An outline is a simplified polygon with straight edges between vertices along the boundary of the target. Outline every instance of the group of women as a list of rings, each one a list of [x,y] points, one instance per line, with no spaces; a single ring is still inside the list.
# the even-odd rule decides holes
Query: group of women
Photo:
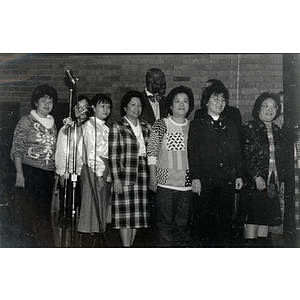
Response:
[[[194,99],[192,90],[184,86],[174,87],[167,96],[168,117],[159,119],[151,126],[140,118],[144,105],[143,94],[137,91],[130,91],[123,96],[120,107],[121,120],[113,122],[108,127],[106,122],[112,110],[112,100],[104,94],[96,94],[91,101],[92,116],[77,124],[76,145],[81,191],[81,197],[77,231],[85,233],[105,233],[110,203],[112,228],[118,229],[124,247],[132,247],[138,228],[149,228],[150,208],[147,189],[156,192],[157,212],[157,247],[189,247],[191,240],[198,241],[197,246],[208,247],[231,247],[232,217],[235,195],[240,190],[241,198],[241,213],[244,224],[244,238],[249,239],[268,236],[269,226],[282,224],[282,219],[278,197],[284,193],[282,153],[283,149],[280,128],[273,123],[280,113],[280,99],[276,94],[264,93],[256,99],[252,113],[254,120],[244,124],[241,131],[230,114],[224,112],[228,109],[229,93],[226,87],[219,81],[213,81],[202,91],[201,106],[201,114],[191,122],[187,118],[194,108]],[[25,219],[42,235],[50,216],[50,208],[55,169],[60,176],[61,185],[67,178],[65,168],[60,166],[59,159],[64,147],[59,137],[56,145],[56,127],[50,113],[57,100],[57,94],[54,88],[45,85],[35,88],[32,97],[32,110],[29,116],[22,117],[15,129],[11,156],[15,163],[17,173],[15,187],[24,188],[23,206],[28,208],[30,203],[30,212]],[[82,107],[88,108],[88,98]],[[74,125],[65,124],[64,130]],[[86,114],[86,108],[77,117]],[[82,102],[78,100],[77,111]]]

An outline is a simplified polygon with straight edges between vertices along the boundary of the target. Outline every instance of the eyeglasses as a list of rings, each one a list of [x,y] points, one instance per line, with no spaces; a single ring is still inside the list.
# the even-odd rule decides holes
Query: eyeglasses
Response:
[[[261,105],[261,109],[262,108],[265,110],[274,109],[275,110],[279,107],[277,105],[273,104],[274,105],[270,104],[265,104]]]
[[[210,97],[213,101],[215,104],[219,102],[221,102],[223,104],[227,103],[226,102],[225,98],[223,97],[225,96],[215,95]]]

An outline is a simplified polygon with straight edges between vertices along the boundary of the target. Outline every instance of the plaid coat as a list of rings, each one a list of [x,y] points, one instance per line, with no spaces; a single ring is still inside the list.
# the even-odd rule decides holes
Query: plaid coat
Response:
[[[109,133],[109,140],[108,155],[111,174],[113,182],[119,180],[121,181],[122,185],[132,185],[137,182],[138,168],[138,161],[139,145],[138,141],[125,117],[123,117],[120,121],[114,122],[111,125]],[[140,123],[144,140],[147,148],[148,139],[149,135],[150,126],[145,120],[140,120]]]

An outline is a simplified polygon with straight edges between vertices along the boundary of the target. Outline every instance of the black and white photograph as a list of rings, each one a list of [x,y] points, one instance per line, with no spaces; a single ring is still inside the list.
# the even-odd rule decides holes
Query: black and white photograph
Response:
[[[288,279],[292,289],[287,293],[282,276],[298,269],[299,261],[296,254],[300,245],[300,49],[297,45],[293,17],[289,29],[280,25],[280,14],[288,10],[277,7],[267,13],[258,10],[270,8],[255,1],[248,10],[235,10],[236,3],[211,3],[204,6],[187,3],[184,11],[184,4],[164,4],[161,10],[157,1],[142,9],[137,2],[100,5],[89,0],[84,7],[74,9],[75,3],[42,9],[38,7],[26,17],[25,9],[31,5],[22,3],[14,18],[23,22],[4,31],[0,56],[0,253],[5,263],[2,281],[6,283],[5,298],[16,300],[19,284],[32,299],[53,298],[111,297],[120,299],[204,297],[210,299],[233,295],[249,299],[281,298],[290,296],[296,286],[296,276]]]

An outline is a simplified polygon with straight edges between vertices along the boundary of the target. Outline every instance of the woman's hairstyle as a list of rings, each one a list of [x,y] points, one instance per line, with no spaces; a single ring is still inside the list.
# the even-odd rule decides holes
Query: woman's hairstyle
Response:
[[[103,103],[107,104],[106,103],[110,105],[111,112],[112,110],[112,99],[104,94],[98,93],[100,94],[96,94],[90,101],[90,105],[95,107],[97,106],[97,104]],[[108,120],[108,119],[110,115],[109,116],[104,120]]]
[[[277,93],[278,96],[281,97],[279,96],[284,96],[284,92],[282,91],[281,91]]]
[[[74,121],[76,118],[75,111],[76,105],[77,107],[78,102],[85,100],[86,100],[88,104],[87,111],[87,115],[88,117],[92,115],[92,111],[90,105],[90,100],[86,95],[80,94],[82,95],[78,95],[77,100],[76,102],[74,98],[73,101],[74,99],[73,104],[73,108],[71,113],[71,117]]]
[[[100,103],[106,103],[110,104],[110,106],[112,111],[112,99],[104,94],[98,93],[100,94],[96,94],[90,101],[90,105],[96,107],[97,104]]]
[[[77,98],[78,102],[84,100],[86,100],[89,106],[90,104],[90,99],[85,95],[81,94],[80,96],[79,94]],[[75,107],[77,104],[78,103],[75,103]]]
[[[144,105],[143,94],[141,92],[137,91],[128,91],[123,97],[121,101],[120,112],[122,117],[126,115],[126,113],[125,109],[133,97],[136,97],[140,99],[142,107],[142,111],[144,109]]]
[[[39,99],[45,96],[49,96],[53,101],[53,106],[56,106],[58,101],[57,93],[56,89],[46,84],[40,86],[38,86],[35,88],[32,94],[31,99],[31,106],[34,110],[35,109],[37,108],[37,104]]]
[[[254,104],[252,111],[252,115],[255,120],[259,120],[259,114],[263,101],[269,98],[273,99],[275,101],[278,108],[277,109],[276,115],[274,119],[275,120],[280,115],[281,109],[280,98],[277,94],[273,93],[264,92],[257,98]]]
[[[206,104],[207,104],[212,94],[217,94],[215,95],[223,94],[224,97],[227,105],[229,101],[229,92],[227,88],[226,88],[224,84],[213,83],[213,84],[205,88],[203,91],[201,99],[201,109],[205,112],[207,112],[207,108]]]
[[[179,86],[172,89],[167,96],[167,109],[170,115],[174,115],[173,114],[171,107],[173,105],[173,101],[176,95],[180,93],[183,93],[187,95],[189,100],[189,109],[185,117],[189,117],[187,116],[193,111],[194,107],[194,98],[192,90],[190,88],[183,86]]]
[[[213,85],[216,85],[221,87],[226,88],[222,81],[217,79],[210,79],[206,81],[206,87]]]

